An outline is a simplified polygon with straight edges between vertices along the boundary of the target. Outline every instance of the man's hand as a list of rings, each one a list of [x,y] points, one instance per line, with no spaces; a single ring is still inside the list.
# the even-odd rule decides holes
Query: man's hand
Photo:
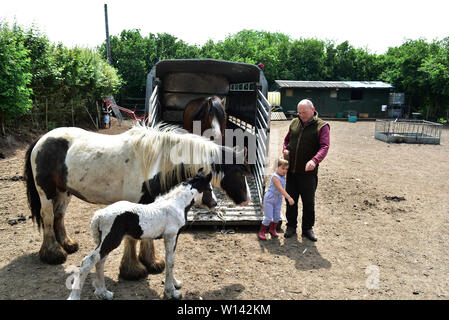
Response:
[[[313,160],[309,160],[311,161],[308,161],[305,167],[305,171],[307,172],[309,171],[313,171],[315,169],[316,165],[314,161]]]
[[[284,159],[288,160],[289,158],[289,150],[285,149],[283,152]]]

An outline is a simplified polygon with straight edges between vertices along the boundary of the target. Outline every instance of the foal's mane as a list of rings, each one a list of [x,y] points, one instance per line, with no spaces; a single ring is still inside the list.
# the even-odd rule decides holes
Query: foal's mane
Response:
[[[141,165],[141,171],[146,182],[150,177],[150,173],[154,171],[159,155],[162,155],[156,172],[161,172],[160,179],[161,187],[166,190],[168,185],[174,180],[181,182],[182,176],[187,177],[194,176],[201,167],[205,173],[213,172],[212,184],[219,186],[219,178],[218,174],[213,167],[213,163],[219,161],[223,147],[204,137],[188,133],[176,126],[170,125],[163,123],[159,123],[152,127],[148,127],[138,124],[127,131],[129,135],[135,154],[139,158]],[[204,159],[200,163],[184,162],[182,164],[175,164],[172,162],[171,155],[173,148],[182,146],[183,150],[188,152],[189,159]]]
[[[169,192],[159,196],[155,199],[155,203],[158,202],[177,197],[185,191],[188,184],[187,184],[182,183],[178,185],[170,190]]]

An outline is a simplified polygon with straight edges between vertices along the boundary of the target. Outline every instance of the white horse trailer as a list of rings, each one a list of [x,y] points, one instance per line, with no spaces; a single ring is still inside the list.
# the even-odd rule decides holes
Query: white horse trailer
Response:
[[[248,183],[251,190],[251,203],[247,206],[235,206],[224,194],[219,188],[213,188],[219,199],[215,214],[201,209],[191,210],[188,216],[188,224],[193,223],[207,225],[259,225],[263,219],[263,198],[265,186],[265,167],[268,160],[268,154],[271,104],[266,99],[268,91],[266,79],[261,69],[256,65],[234,62],[209,59],[174,59],[158,61],[147,76],[146,90],[145,111],[148,116],[148,125],[152,126],[161,121],[182,126],[183,112],[187,103],[193,99],[215,95],[226,98],[227,129],[241,129],[247,138],[244,143],[248,150],[255,150],[253,159],[250,163],[252,176],[248,177]]]

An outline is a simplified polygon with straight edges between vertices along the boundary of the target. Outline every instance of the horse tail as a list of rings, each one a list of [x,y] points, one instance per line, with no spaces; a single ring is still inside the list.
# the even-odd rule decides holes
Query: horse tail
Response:
[[[29,207],[31,211],[33,221],[38,224],[38,230],[41,230],[42,220],[40,213],[41,209],[41,203],[39,195],[37,191],[33,174],[31,163],[31,154],[38,140],[35,140],[29,147],[26,153],[25,159],[24,176],[26,183],[26,189]]]

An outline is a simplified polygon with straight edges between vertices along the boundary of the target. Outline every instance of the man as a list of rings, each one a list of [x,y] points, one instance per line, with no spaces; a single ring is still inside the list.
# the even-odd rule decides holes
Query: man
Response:
[[[283,156],[290,161],[289,170],[287,174],[286,191],[293,199],[295,204],[291,206],[287,201],[286,208],[287,227],[284,237],[288,238],[296,234],[298,211],[298,200],[300,195],[303,205],[302,226],[302,235],[312,241],[317,241],[313,228],[315,220],[315,193],[318,182],[318,167],[320,162],[324,159],[328,152],[330,141],[330,129],[329,124],[319,118],[314,106],[310,100],[304,99],[299,102],[297,107],[298,113],[298,117],[291,122],[289,130],[284,140]]]

